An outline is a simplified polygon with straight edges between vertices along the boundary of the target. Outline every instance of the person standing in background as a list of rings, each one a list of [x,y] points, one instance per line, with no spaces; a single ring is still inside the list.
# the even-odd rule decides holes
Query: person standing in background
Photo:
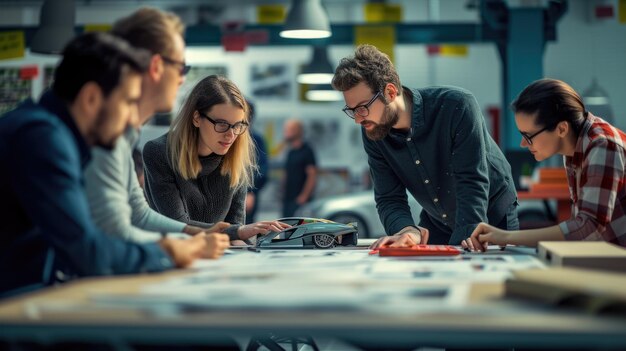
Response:
[[[146,242],[159,240],[163,233],[184,233],[190,236],[204,231],[203,227],[211,227],[208,232],[221,231],[228,225],[224,222],[212,227],[210,224],[198,223],[189,224],[166,217],[151,209],[146,200],[144,192],[135,175],[132,151],[139,138],[139,127],[130,127],[110,151],[95,147],[92,152],[93,159],[85,171],[85,183],[88,200],[93,218],[97,226],[105,232],[131,241]],[[145,125],[156,113],[172,111],[177,92],[189,67],[185,64],[184,55],[185,46],[183,37],[184,27],[180,19],[176,15],[153,8],[142,8],[119,20],[113,25],[112,34],[127,40],[132,46],[147,50],[151,54],[148,71],[142,75],[142,93],[138,104],[139,116],[139,126]]]
[[[245,204],[246,212],[246,224],[254,223],[258,207],[259,199],[259,194],[267,182],[269,169],[268,160],[267,149],[262,135],[253,130],[253,126],[255,117],[255,105],[249,100],[247,100],[249,111],[249,120],[250,126],[248,130],[250,131],[255,147],[255,153],[258,168],[254,175],[253,186],[247,191]]]
[[[285,166],[284,191],[283,200],[283,209],[282,213],[283,217],[292,217],[297,209],[304,204],[312,200],[317,180],[318,170],[316,164],[315,153],[309,145],[304,139],[304,131],[302,123],[296,119],[290,119],[285,122],[284,129],[284,140],[289,149],[286,159]]]

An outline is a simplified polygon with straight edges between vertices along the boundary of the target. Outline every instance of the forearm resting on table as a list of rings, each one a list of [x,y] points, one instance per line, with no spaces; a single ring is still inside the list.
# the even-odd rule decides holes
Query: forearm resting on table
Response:
[[[548,227],[535,229],[512,231],[507,244],[514,245],[528,246],[532,247],[536,247],[540,241],[561,241],[565,240],[564,235],[558,225]]]

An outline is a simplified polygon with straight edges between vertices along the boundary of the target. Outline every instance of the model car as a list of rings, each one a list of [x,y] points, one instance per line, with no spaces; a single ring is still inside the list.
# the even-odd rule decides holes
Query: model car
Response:
[[[317,218],[295,217],[277,219],[279,221],[292,226],[279,232],[271,232],[261,237],[257,238],[256,248],[311,248],[328,249],[337,246],[356,246],[358,237],[358,232],[356,223],[343,224],[328,220]]]
[[[367,190],[353,193],[337,195],[331,197],[321,198],[304,205],[296,211],[296,216],[311,217],[319,217],[342,223],[352,222],[357,223],[360,238],[377,238],[385,235],[385,231],[378,214],[376,207],[373,190]],[[525,200],[520,202],[518,209],[518,215],[520,223],[520,228],[525,229],[554,225],[554,206],[540,201]],[[407,193],[407,198],[415,224],[420,222],[419,215],[422,209],[413,196]]]
[[[306,217],[317,217],[324,218],[341,223],[347,223],[352,222],[357,223],[360,238],[377,238],[385,235],[385,231],[379,217],[376,207],[373,190],[367,190],[348,194],[335,195],[331,197],[321,198],[304,205],[297,210],[296,215]],[[407,198],[415,223],[419,223],[419,214],[422,208],[412,196],[408,194]]]

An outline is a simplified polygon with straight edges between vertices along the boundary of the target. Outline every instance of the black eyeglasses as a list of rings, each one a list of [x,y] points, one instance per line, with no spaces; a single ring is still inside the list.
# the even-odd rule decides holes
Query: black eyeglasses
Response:
[[[531,135],[528,135],[528,134],[524,132],[520,132],[520,133],[527,143],[528,145],[532,145],[532,139],[534,138],[541,133],[547,130],[554,128],[557,125],[550,125],[552,126],[547,126],[536,132]]]
[[[362,117],[367,117],[369,114],[369,108],[378,97],[380,96],[381,92],[379,91],[372,97],[370,101],[369,100],[366,104],[355,106],[357,107],[351,108],[350,108],[346,105],[342,110],[347,116],[353,119],[355,119],[355,115],[358,115],[357,114]]]
[[[238,122],[234,124],[230,124],[226,122],[222,121],[217,121],[213,119],[207,115],[201,112],[199,112],[200,115],[210,121],[214,126],[214,130],[219,133],[226,133],[231,127],[235,135],[240,135],[244,133],[249,125],[247,122]]]
[[[161,57],[166,64],[175,65],[175,66],[179,66],[179,73],[181,76],[185,76],[189,71],[191,67],[191,66],[187,65],[184,61],[178,61],[165,56],[161,55]]]

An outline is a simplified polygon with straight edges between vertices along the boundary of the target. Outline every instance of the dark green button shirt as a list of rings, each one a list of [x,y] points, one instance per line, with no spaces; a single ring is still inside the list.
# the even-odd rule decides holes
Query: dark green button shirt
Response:
[[[372,141],[362,132],[364,145],[372,175],[378,212],[387,233],[391,235],[408,226],[414,226],[407,200],[406,190],[423,206],[421,216],[426,228],[449,235],[449,244],[459,245],[460,241],[468,237],[479,222],[499,223],[516,200],[516,192],[511,177],[511,169],[503,154],[488,132],[477,101],[469,91],[454,87],[434,87],[412,90],[405,87],[403,91],[412,101],[412,116],[411,131],[405,132],[393,129],[388,136],[379,141]]]

